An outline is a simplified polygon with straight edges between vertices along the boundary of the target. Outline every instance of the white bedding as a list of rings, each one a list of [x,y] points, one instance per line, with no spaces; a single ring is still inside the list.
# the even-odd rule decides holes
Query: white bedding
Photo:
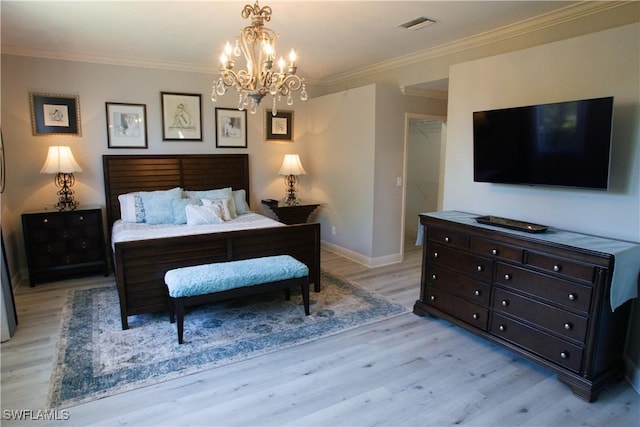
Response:
[[[213,224],[193,226],[169,224],[152,224],[125,222],[121,220],[117,220],[114,224],[112,230],[112,246],[119,242],[192,235],[239,230],[264,228],[282,226],[286,225],[262,215],[254,213],[246,213],[248,214],[239,215],[234,219],[225,222],[221,224]]]

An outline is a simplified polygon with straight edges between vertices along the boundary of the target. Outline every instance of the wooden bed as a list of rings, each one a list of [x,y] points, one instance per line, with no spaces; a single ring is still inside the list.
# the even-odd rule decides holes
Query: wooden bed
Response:
[[[308,266],[310,279],[316,292],[320,292],[320,223],[246,230],[115,243],[112,254],[121,311],[122,329],[128,329],[128,316],[159,311],[168,311],[168,294],[163,279],[166,271],[178,267],[283,254],[291,255]],[[215,154],[211,155],[103,155],[103,166],[107,217],[110,245],[112,224],[120,217],[118,195],[138,191],[164,190],[178,186],[188,190],[203,190],[228,187],[245,190],[249,202],[249,167],[247,154]]]

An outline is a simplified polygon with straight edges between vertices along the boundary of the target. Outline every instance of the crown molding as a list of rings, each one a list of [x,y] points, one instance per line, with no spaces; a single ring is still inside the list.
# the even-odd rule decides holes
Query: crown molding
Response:
[[[433,99],[446,100],[448,99],[448,92],[444,91],[429,89],[422,88],[414,86],[406,86],[400,88],[403,95],[424,97]]]
[[[111,65],[117,65],[130,67],[160,69],[165,70],[209,74],[213,74],[219,70],[209,67],[186,63],[137,59],[122,57],[104,56],[80,54],[69,52],[53,52],[28,48],[18,45],[2,44],[2,54],[31,57],[35,57],[44,59],[72,61]]]
[[[495,43],[517,37],[597,14],[628,5],[629,1],[584,1],[544,14],[499,28],[424,50],[406,55],[370,66],[331,76],[325,79],[325,85],[332,86],[351,80],[365,77],[386,71],[403,67]]]

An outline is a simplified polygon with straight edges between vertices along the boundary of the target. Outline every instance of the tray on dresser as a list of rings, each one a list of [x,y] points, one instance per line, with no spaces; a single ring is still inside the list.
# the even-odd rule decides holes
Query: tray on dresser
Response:
[[[516,220],[505,218],[489,215],[485,216],[476,217],[476,221],[479,223],[496,226],[532,233],[541,233],[547,231],[548,227],[543,225]]]

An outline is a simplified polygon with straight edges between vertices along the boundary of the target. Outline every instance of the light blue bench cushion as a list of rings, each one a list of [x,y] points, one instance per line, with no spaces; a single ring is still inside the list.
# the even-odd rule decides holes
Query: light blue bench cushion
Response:
[[[309,271],[306,265],[287,255],[281,255],[243,260],[186,267],[169,270],[165,275],[164,279],[169,291],[169,295],[174,298],[195,296],[218,292],[241,287],[246,287],[266,283],[307,276]]]

